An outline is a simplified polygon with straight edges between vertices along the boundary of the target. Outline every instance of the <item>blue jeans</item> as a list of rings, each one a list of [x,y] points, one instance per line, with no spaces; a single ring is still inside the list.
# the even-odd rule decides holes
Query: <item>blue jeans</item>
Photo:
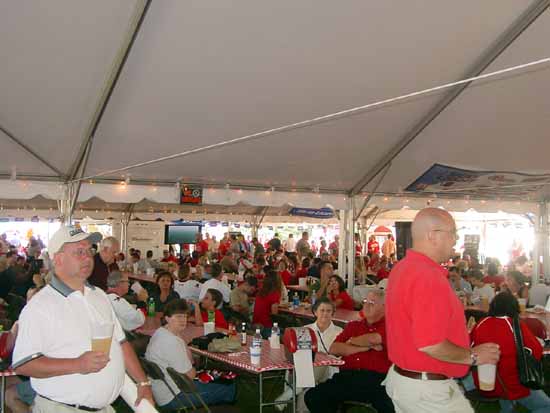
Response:
[[[546,413],[550,411],[550,399],[543,390],[530,390],[530,395],[526,397],[518,399],[514,401],[519,404],[526,408],[532,413]],[[512,402],[513,401],[501,399],[499,401],[501,409],[501,413],[515,412]]]
[[[199,394],[207,405],[221,404],[233,402],[235,398],[236,388],[234,383],[230,384],[225,384],[211,383],[205,384],[195,381],[195,385]],[[180,393],[166,405],[161,406],[163,411],[177,410],[183,407],[191,407],[188,398],[190,398],[194,405],[198,408],[202,407],[198,399],[195,395],[188,393],[184,394]]]

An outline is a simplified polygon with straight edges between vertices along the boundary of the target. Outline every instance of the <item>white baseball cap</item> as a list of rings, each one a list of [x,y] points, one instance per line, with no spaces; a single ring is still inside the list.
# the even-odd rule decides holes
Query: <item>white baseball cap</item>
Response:
[[[88,240],[92,243],[96,243],[102,240],[102,236],[99,232],[89,233],[84,232],[80,227],[74,226],[68,226],[62,225],[54,234],[50,239],[48,245],[48,250],[50,257],[51,257],[61,249],[65,243],[72,243],[79,242],[83,240]]]

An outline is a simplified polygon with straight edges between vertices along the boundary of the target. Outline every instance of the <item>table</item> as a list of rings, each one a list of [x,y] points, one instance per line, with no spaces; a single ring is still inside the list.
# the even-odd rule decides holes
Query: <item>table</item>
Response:
[[[128,277],[130,279],[156,284],[156,277],[154,276],[150,276],[146,274],[136,274],[129,272],[124,272]]]
[[[309,293],[309,289],[308,286],[294,285],[288,285],[285,287],[289,290],[293,291],[304,292]]]
[[[332,319],[335,324],[345,326],[348,322],[361,320],[359,313],[361,312],[353,310],[336,309]],[[310,308],[305,308],[302,304],[299,308],[285,307],[279,307],[279,311],[285,313],[293,315],[297,317],[305,318],[310,319],[316,319]]]
[[[2,371],[0,372],[1,380],[0,394],[1,398],[0,405],[0,413],[4,413],[5,411],[5,397],[6,383],[6,379],[7,377],[16,376],[16,374],[13,370],[9,369],[8,370]]]
[[[264,407],[287,403],[289,401],[265,403],[263,401],[263,381],[268,378],[265,373],[284,370],[293,370],[293,376],[292,385],[293,395],[291,402],[293,407],[291,411],[296,412],[296,392],[294,368],[293,363],[287,360],[285,353],[284,345],[281,343],[281,348],[277,349],[271,348],[268,340],[262,340],[262,351],[260,365],[254,365],[250,363],[250,354],[249,349],[252,344],[252,336],[247,336],[247,344],[241,351],[234,353],[215,353],[189,346],[190,350],[195,354],[226,364],[231,367],[259,375],[259,387],[260,413],[262,412]],[[327,354],[318,352],[315,357],[314,366],[337,366],[345,364],[342,360]],[[203,327],[191,326],[187,326],[182,337],[187,342],[203,334]]]

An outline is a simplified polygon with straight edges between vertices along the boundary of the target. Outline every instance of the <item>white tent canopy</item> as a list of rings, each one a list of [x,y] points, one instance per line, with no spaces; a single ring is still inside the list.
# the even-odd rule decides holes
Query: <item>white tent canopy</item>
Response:
[[[18,177],[15,183],[6,180],[0,188],[0,199],[44,197],[61,200],[66,195],[58,184],[79,176],[89,176],[298,122],[473,76],[550,57],[550,2],[509,0],[446,2],[428,0],[420,7],[413,2],[258,2],[250,0],[235,2],[165,0],[153,3],[137,0],[80,2],[57,0],[44,4],[32,2],[5,2],[0,5],[0,49],[3,59],[0,81],[0,178]],[[248,141],[108,175],[82,186],[78,200],[84,202],[95,196],[107,202],[137,203],[147,198],[162,203],[176,203],[175,182],[204,183],[206,204],[288,205],[344,208],[348,196],[373,189],[379,170],[399,151],[376,192],[383,194],[371,200],[371,204],[395,203],[398,208],[414,202],[413,210],[428,203],[447,207],[444,200],[425,198],[407,200],[401,191],[435,162],[472,169],[550,174],[546,155],[549,149],[550,97],[544,87],[550,80],[549,63],[482,82],[475,82],[453,100],[449,96],[457,87],[402,102]],[[458,196],[451,208],[533,213],[537,206],[525,199],[497,200],[488,192],[486,204]],[[96,182],[119,182],[129,176],[135,185],[107,187]],[[545,188],[532,196],[531,202],[547,198]]]

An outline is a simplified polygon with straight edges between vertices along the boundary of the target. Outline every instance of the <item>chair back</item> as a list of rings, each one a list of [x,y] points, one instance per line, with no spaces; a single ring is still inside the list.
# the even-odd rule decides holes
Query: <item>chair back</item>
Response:
[[[546,327],[544,323],[538,319],[534,318],[523,318],[522,317],[521,322],[526,324],[530,331],[537,337],[543,340],[547,340],[547,332]]]
[[[197,388],[191,379],[184,374],[179,373],[174,369],[168,366],[167,371],[168,374],[180,390],[186,393],[193,393],[197,392]]]
[[[147,358],[141,357],[140,358],[140,362],[143,368],[146,375],[155,380],[158,380],[165,381],[166,379],[165,375],[161,368],[155,363],[146,359]]]

